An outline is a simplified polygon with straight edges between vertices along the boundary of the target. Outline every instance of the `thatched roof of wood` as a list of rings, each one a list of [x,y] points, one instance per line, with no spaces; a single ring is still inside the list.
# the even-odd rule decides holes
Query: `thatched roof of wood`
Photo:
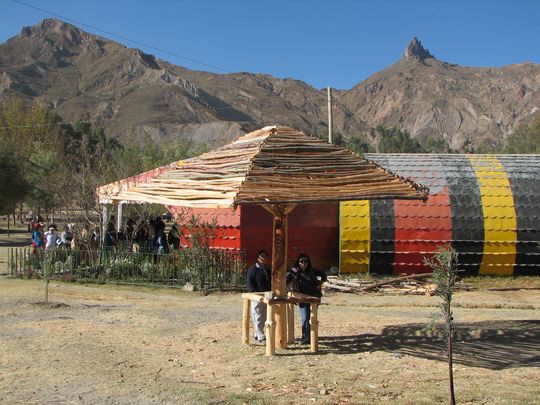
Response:
[[[377,165],[345,149],[287,127],[271,126],[245,135],[225,146],[197,157],[167,166],[153,177],[147,176],[141,180],[136,176],[103,186],[98,189],[99,200],[103,203],[122,201],[154,203],[166,205],[208,208],[222,208],[245,204],[262,204],[324,202],[348,200],[393,198],[406,199],[421,199],[427,197],[427,189],[414,183],[410,180],[401,178]]]

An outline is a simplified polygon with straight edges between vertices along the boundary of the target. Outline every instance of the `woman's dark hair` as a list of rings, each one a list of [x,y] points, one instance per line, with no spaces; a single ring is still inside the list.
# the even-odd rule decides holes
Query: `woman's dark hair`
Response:
[[[302,260],[307,260],[307,269],[310,269],[311,267],[311,261],[308,255],[304,253],[301,253],[296,260],[294,266],[297,268],[299,268],[301,259]]]

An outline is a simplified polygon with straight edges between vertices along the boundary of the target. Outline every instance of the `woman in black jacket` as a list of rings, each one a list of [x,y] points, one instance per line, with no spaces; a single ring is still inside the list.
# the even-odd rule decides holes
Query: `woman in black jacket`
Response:
[[[312,267],[310,259],[308,255],[301,253],[298,257],[293,267],[288,271],[286,280],[288,289],[292,291],[296,291],[306,295],[318,297],[322,297],[321,284],[327,280],[327,275],[323,272],[317,270]],[[310,344],[310,303],[299,303],[301,319],[302,331],[302,344]]]

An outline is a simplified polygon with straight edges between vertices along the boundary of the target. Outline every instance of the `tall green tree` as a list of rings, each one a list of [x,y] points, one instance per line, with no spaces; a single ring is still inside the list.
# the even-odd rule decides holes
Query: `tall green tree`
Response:
[[[377,148],[379,153],[425,153],[426,151],[420,143],[414,139],[412,139],[408,133],[395,128],[386,128],[378,125],[377,130],[380,136],[380,140]]]
[[[205,148],[201,145],[190,141],[176,140],[163,146],[149,139],[143,144],[129,141],[124,145],[105,134],[102,128],[98,128],[87,122],[81,122],[74,125],[63,123],[61,118],[37,103],[25,103],[19,99],[12,99],[0,104],[0,165],[5,175],[0,174],[0,189],[2,210],[12,210],[19,203],[24,203],[38,212],[42,209],[51,210],[62,208],[76,208],[84,213],[86,223],[94,224],[99,217],[99,209],[96,198],[96,190],[99,186],[204,152]]]
[[[507,138],[504,146],[501,151],[502,153],[513,154],[521,154],[519,153],[528,154],[536,154],[540,153],[540,114],[534,117],[531,123],[520,127],[510,135]]]
[[[4,153],[9,155],[9,159],[17,164],[19,180],[9,192],[35,209],[52,208],[56,205],[54,189],[54,184],[57,178],[57,174],[62,171],[56,165],[61,150],[56,133],[57,118],[50,114],[44,106],[38,103],[25,103],[19,99],[15,98],[3,102],[0,107],[0,141],[4,149]]]
[[[192,141],[178,139],[162,144],[158,144],[153,140],[147,139],[142,142],[132,139],[127,139],[123,144],[121,148],[116,149],[112,157],[111,170],[108,180],[113,181],[140,173],[161,166],[180,160],[200,155],[206,151],[206,146]]]
[[[452,149],[449,146],[442,138],[433,136],[428,136],[422,143],[423,147],[427,153],[453,153]]]
[[[359,136],[351,135],[346,137],[339,131],[335,131],[333,134],[333,144],[341,146],[354,152],[360,155],[366,153],[373,152],[373,149],[367,140]],[[328,139],[326,133],[326,138],[323,139]]]
[[[364,139],[357,137],[352,137],[347,140],[346,145],[347,148],[360,155],[364,154],[365,153],[369,153],[374,151],[373,147]]]
[[[18,203],[26,197],[30,190],[30,185],[24,176],[20,161],[14,160],[12,154],[5,145],[0,145],[0,214],[4,215],[8,215],[14,212]]]

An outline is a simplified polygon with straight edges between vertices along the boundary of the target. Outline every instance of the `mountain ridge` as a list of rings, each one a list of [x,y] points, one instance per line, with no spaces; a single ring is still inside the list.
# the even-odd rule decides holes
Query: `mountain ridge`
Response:
[[[309,133],[323,135],[327,130],[326,91],[319,90],[300,80],[275,78],[269,75],[245,72],[221,74],[186,69],[141,51],[86,32],[70,24],[54,19],[47,19],[32,27],[24,27],[20,34],[0,45],[0,100],[16,95],[23,98],[40,100],[56,110],[66,121],[85,119],[104,127],[108,134],[119,138],[134,137],[143,141],[149,138],[158,141],[180,137],[217,146],[230,141],[240,134],[268,125],[279,124],[291,126]],[[408,132],[420,141],[430,138],[443,139],[453,150],[464,151],[485,145],[500,145],[505,137],[521,124],[528,122],[540,106],[540,65],[526,63],[498,68],[465,67],[440,61],[425,48],[417,38],[413,38],[398,61],[347,90],[334,90],[333,109],[334,129],[349,137],[361,137],[374,144],[377,137],[376,126],[395,127]]]

